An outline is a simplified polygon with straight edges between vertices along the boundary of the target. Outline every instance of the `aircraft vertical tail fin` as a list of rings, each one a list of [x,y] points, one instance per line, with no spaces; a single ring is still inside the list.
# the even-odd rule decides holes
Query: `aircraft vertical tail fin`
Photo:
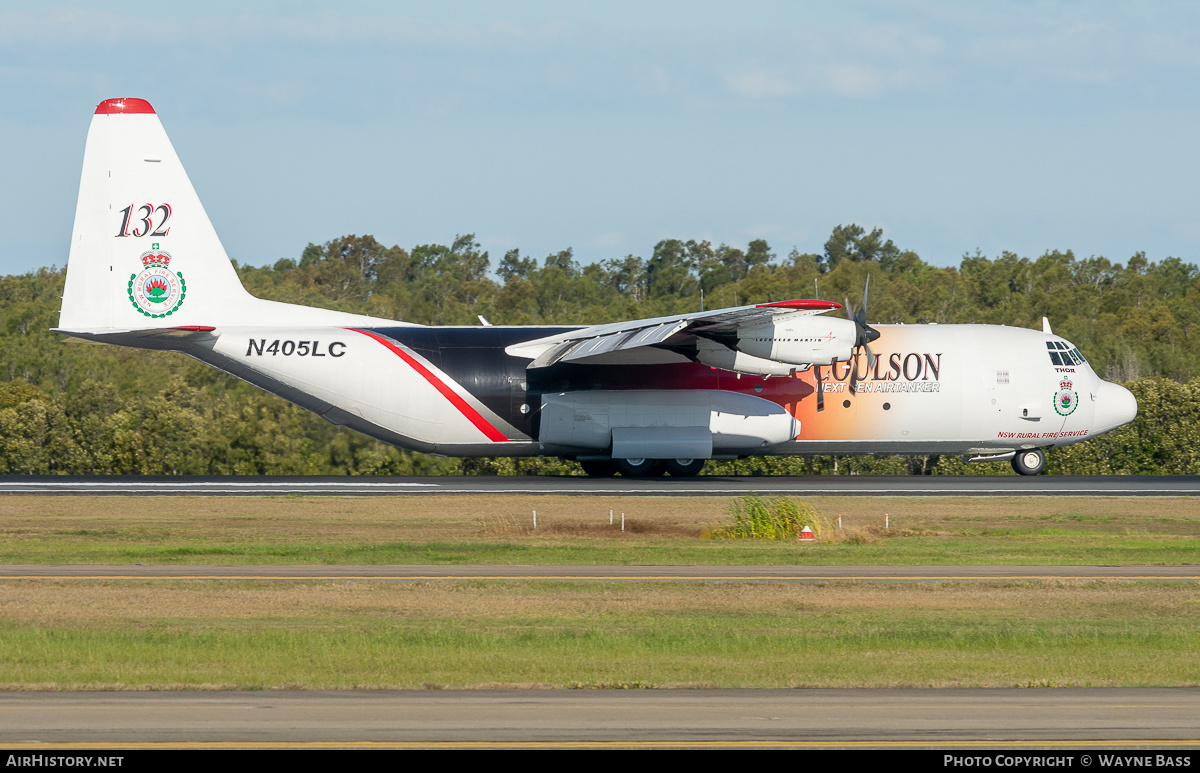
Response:
[[[245,291],[154,110],[145,99],[107,99],[97,107],[88,133],[59,327],[80,332],[214,324],[236,315],[238,308],[257,301]]]
[[[139,98],[107,99],[96,108],[88,133],[58,330],[65,333],[100,333],[161,328],[274,325],[358,325],[384,321],[358,315],[256,299],[246,292],[151,104]]]

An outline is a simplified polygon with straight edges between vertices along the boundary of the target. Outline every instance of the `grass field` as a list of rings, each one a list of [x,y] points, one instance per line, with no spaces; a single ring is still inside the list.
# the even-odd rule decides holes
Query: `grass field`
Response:
[[[0,689],[182,689],[551,687],[1042,686],[1200,685],[1200,585],[1138,582],[836,583],[805,585],[769,583],[458,582],[454,583],[314,582],[249,583],[9,581],[0,585]],[[728,521],[729,501],[717,498],[453,497],[339,498],[175,498],[8,497],[0,499],[0,563],[364,564],[1195,564],[1200,557],[1200,505],[1193,499],[1005,498],[984,499],[812,497],[806,500],[831,520],[843,515],[843,532],[821,545],[705,539],[705,532]],[[608,525],[608,508],[626,515],[626,532]]]
[[[323,583],[214,585],[210,584],[12,583],[0,590],[0,686],[9,689],[417,688],[508,687],[1090,686],[1200,685],[1200,594],[1194,586],[1108,582],[884,585],[521,583],[444,584]]]
[[[729,521],[728,498],[639,498],[475,496],[405,498],[8,497],[0,499],[0,563],[427,564],[525,565],[530,564],[900,564],[1193,564],[1200,560],[1200,502],[1187,498],[890,498],[814,497],[805,499],[830,520],[843,516],[843,532],[826,544],[703,539],[706,530]],[[539,529],[532,529],[532,511],[537,509]],[[626,515],[626,531],[619,530],[620,514]],[[610,508],[617,524],[608,525]],[[882,528],[887,514],[892,528]]]

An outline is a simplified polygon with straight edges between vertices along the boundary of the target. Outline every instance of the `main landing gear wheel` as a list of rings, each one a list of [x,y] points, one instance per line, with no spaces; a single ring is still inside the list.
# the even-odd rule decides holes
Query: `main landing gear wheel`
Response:
[[[673,477],[691,477],[696,475],[701,471],[707,461],[703,459],[667,459],[664,463],[667,473]]]
[[[1046,462],[1046,455],[1042,449],[1031,449],[1016,452],[1010,463],[1016,473],[1031,476],[1041,474],[1044,470]]]
[[[661,460],[653,459],[620,459],[616,461],[617,468],[624,477],[648,477],[658,475],[663,471],[663,466]]]
[[[616,462],[611,460],[588,460],[578,462],[585,473],[591,477],[612,477],[617,473],[618,469]]]

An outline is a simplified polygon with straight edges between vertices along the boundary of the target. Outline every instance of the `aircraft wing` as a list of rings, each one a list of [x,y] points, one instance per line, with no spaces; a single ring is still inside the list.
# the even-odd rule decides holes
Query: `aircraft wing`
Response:
[[[529,367],[542,367],[613,352],[651,346],[663,343],[675,336],[733,332],[739,328],[779,316],[808,316],[842,307],[836,302],[817,300],[791,300],[770,303],[591,326],[564,333],[515,344],[505,348],[508,355],[533,359]]]

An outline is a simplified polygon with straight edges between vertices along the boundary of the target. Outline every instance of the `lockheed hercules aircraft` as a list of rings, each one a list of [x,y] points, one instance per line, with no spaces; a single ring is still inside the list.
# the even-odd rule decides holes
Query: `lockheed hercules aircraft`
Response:
[[[1083,441],[1133,420],[1138,407],[1130,391],[1099,379],[1075,346],[1049,331],[982,325],[868,325],[865,294],[858,310],[821,300],[794,300],[584,327],[507,326],[433,327],[258,299],[245,291],[151,104],[133,98],[105,100],[96,108],[88,133],[58,333],[124,346],[179,351],[304,407],[331,421],[404,448],[453,456],[553,455],[577,460],[590,475],[695,475],[708,460],[761,455],[830,454],[959,454],[1010,461],[1017,472],[1031,476],[1045,469],[1045,449]]]

